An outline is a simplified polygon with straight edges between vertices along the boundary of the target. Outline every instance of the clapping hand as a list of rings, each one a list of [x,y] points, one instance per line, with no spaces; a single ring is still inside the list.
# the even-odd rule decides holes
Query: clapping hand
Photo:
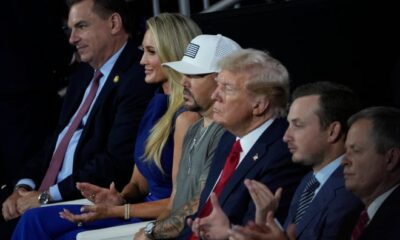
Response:
[[[235,226],[230,230],[228,231],[229,235],[229,240],[296,240],[295,225],[293,224],[289,226],[286,232],[281,229],[280,225],[275,221],[273,212],[271,210],[267,215],[266,224],[262,225],[257,224],[253,222],[250,223],[244,227],[240,226]]]
[[[250,194],[256,207],[256,211],[255,222],[260,225],[264,225],[267,218],[267,213],[270,211],[274,211],[278,208],[282,193],[282,188],[277,189],[274,195],[269,188],[263,184],[255,180],[246,179],[244,182],[245,186],[247,187]]]
[[[213,209],[209,216],[202,218],[197,218],[193,221],[190,219],[188,219],[188,225],[191,226],[193,232],[198,238],[202,239],[213,240],[226,239],[228,236],[228,230],[230,226],[230,223],[228,218],[223,211],[219,204],[217,196],[212,192],[210,199]]]

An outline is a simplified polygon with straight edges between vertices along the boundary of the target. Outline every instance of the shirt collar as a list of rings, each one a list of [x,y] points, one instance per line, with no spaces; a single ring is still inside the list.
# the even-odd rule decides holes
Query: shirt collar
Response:
[[[344,156],[343,154],[325,166],[317,172],[313,173],[320,184],[318,188],[316,190],[317,193],[319,190],[329,178],[335,170],[339,167]]]
[[[371,220],[379,209],[380,207],[383,203],[389,196],[400,184],[398,184],[396,185],[375,199],[374,199],[372,203],[368,206],[367,211],[370,220]]]
[[[241,138],[238,138],[237,136],[236,140],[240,139],[240,143],[242,148],[242,151],[240,155],[240,162],[241,162],[259,138],[272,123],[275,120],[273,119],[269,119],[261,125],[247,134]]]
[[[107,60],[100,68],[100,70],[103,75],[103,76],[101,79],[101,81],[106,81],[104,80],[109,78],[108,77],[110,74],[117,60],[125,47],[127,43],[127,41],[122,47]]]

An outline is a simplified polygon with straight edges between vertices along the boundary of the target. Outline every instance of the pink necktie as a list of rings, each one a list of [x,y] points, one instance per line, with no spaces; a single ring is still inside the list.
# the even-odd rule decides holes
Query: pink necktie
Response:
[[[216,195],[217,196],[219,196],[227,182],[234,172],[239,162],[240,157],[240,153],[242,150],[240,143],[240,140],[237,140],[234,144],[228,156],[226,161],[220,178],[213,191]],[[206,203],[204,207],[200,212],[198,215],[200,218],[208,216],[211,212],[212,210],[212,206],[210,198],[209,198]],[[197,237],[192,233],[189,239],[192,240],[197,239]]]
[[[55,183],[57,177],[61,166],[63,162],[66,150],[73,135],[76,130],[77,129],[92,103],[96,95],[98,88],[100,78],[104,75],[99,71],[95,71],[91,87],[87,96],[76,115],[68,129],[66,133],[63,137],[56,149],[54,153],[48,169],[44,178],[40,186],[39,191],[43,191],[46,190]]]
[[[369,220],[369,218],[368,214],[366,210],[363,210],[360,214],[359,218],[357,223],[353,229],[352,234],[352,240],[357,240],[361,235],[367,224]]]

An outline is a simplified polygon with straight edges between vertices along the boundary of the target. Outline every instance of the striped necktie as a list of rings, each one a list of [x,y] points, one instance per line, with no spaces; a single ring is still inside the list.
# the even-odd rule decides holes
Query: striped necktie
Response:
[[[306,186],[303,191],[300,198],[299,203],[294,220],[294,223],[297,224],[301,219],[305,213],[310,204],[311,203],[315,193],[315,190],[318,188],[320,184],[317,179],[316,179],[314,174],[313,173],[311,177],[309,180],[306,185]]]

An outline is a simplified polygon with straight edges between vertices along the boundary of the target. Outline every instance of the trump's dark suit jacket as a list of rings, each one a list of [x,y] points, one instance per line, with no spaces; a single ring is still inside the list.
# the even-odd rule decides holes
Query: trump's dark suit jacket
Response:
[[[387,240],[396,240],[400,239],[400,187],[397,187],[382,204],[363,232],[359,239],[360,240],[380,240],[378,239]]]
[[[143,113],[154,92],[154,87],[145,83],[143,67],[139,65],[141,54],[137,48],[138,44],[134,40],[129,40],[114,66],[99,95],[94,104],[80,138],[74,155],[73,174],[57,184],[64,200],[82,197],[75,187],[76,182],[88,182],[106,187],[114,180],[120,190],[130,179],[133,168],[133,152],[136,135]],[[57,131],[42,153],[34,159],[24,168],[20,177],[33,179],[38,186],[41,182],[50,162],[58,135],[67,124],[81,103],[84,93],[93,76],[93,69],[86,64],[80,64],[74,74],[70,77],[70,81],[60,117]]]
[[[345,189],[343,174],[343,167],[339,166],[332,174],[321,188],[313,200],[300,221],[296,227],[297,237],[298,240],[325,240],[332,239],[343,240],[348,239],[362,209],[362,202],[350,192]],[[289,223],[293,222],[298,206],[300,196],[308,181],[308,180],[313,173],[312,172],[305,176],[295,193],[289,211],[288,217],[285,224],[285,228]]]
[[[285,218],[289,207],[291,198],[298,184],[306,171],[304,167],[292,163],[290,154],[286,144],[282,139],[287,126],[287,121],[284,119],[275,119],[272,123],[260,137],[244,158],[229,180],[224,187],[219,197],[219,203],[232,224],[245,224],[250,220],[254,220],[255,216],[255,206],[247,189],[243,182],[246,178],[257,180],[264,183],[274,192],[281,186],[284,190],[277,214],[277,218],[281,220]],[[202,210],[223,168],[228,155],[236,138],[231,133],[227,132],[222,137],[214,157],[206,183],[205,187],[201,195],[198,212]],[[182,240],[191,233],[190,228],[186,226],[181,235]]]

